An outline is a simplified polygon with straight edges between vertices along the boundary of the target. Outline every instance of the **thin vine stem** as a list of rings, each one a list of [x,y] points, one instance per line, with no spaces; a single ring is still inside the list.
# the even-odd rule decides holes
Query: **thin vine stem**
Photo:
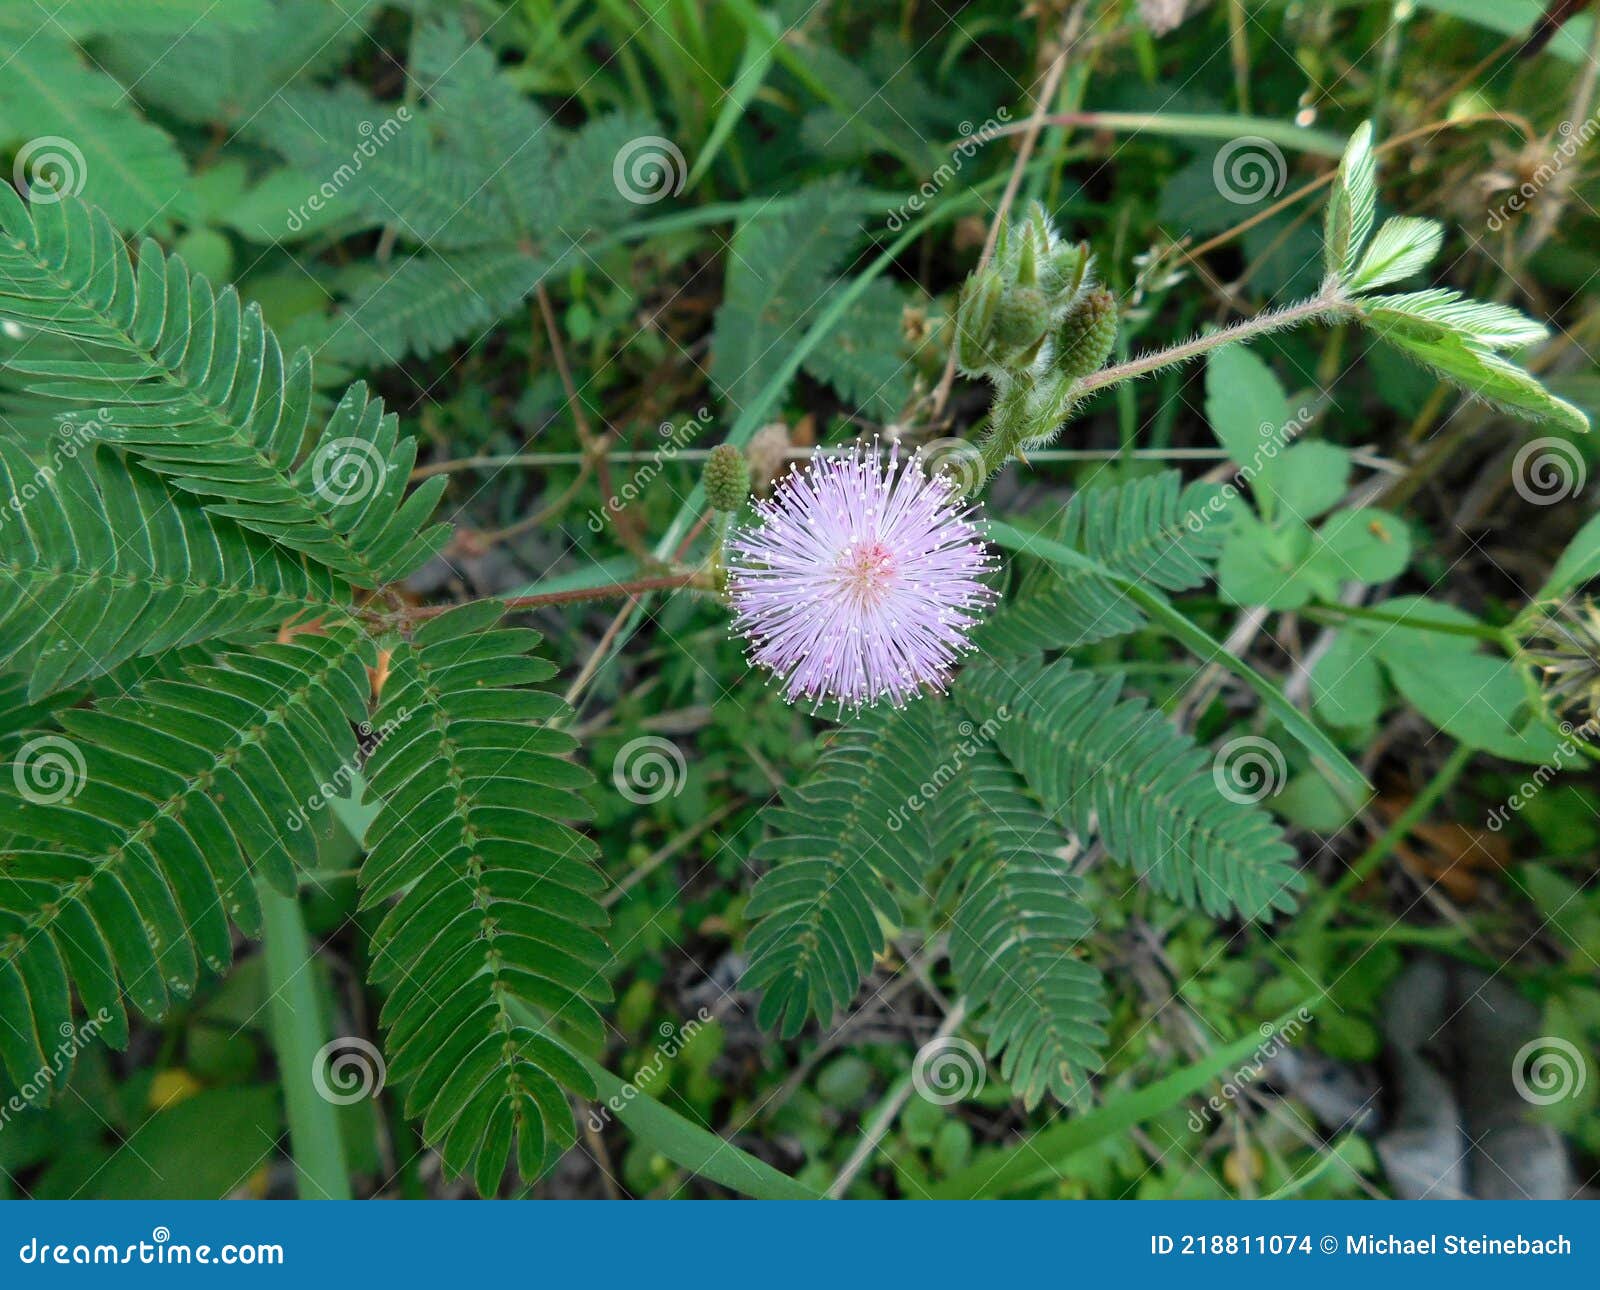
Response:
[[[1225,448],[1107,448],[1073,449],[1048,448],[1029,452],[1028,461],[1040,464],[1121,460],[1164,461],[1221,461],[1230,456]],[[467,470],[512,467],[541,468],[583,466],[587,455],[578,451],[547,451],[455,458],[418,467],[412,474],[413,481]],[[848,443],[789,449],[782,455],[786,462],[808,461],[817,456],[838,455],[850,452]],[[657,452],[642,450],[626,450],[611,453],[608,458],[615,464],[631,464],[656,460]],[[1399,470],[1397,463],[1370,453],[1358,453],[1357,459],[1375,469]],[[701,463],[710,455],[711,448],[680,450],[675,459],[684,463]]]
[[[1466,744],[1459,744],[1451,753],[1430,781],[1412,800],[1377,840],[1349,866],[1346,873],[1325,891],[1319,904],[1306,916],[1310,927],[1321,928],[1334,912],[1340,899],[1367,878],[1411,832],[1455,782],[1477,751]]]
[[[702,576],[698,569],[640,578],[625,582],[518,596],[497,598],[508,610],[524,609],[605,599],[615,596],[628,597],[654,591],[678,589],[697,585]],[[408,606],[376,616],[386,624],[393,625],[414,623],[440,616],[460,607],[462,603],[430,606]]]
[[[1420,617],[1387,614],[1380,611],[1354,606],[1311,606],[1300,611],[1314,621],[1336,626],[1352,622],[1367,621],[1439,634],[1467,637],[1503,646],[1506,634],[1500,629],[1490,626],[1439,622]]]

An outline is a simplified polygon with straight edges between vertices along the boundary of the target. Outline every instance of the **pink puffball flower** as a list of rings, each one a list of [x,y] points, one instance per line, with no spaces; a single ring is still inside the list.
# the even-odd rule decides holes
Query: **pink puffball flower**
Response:
[[[807,466],[782,478],[770,500],[755,504],[756,522],[732,530],[725,545],[729,595],[736,613],[733,630],[747,638],[750,662],[770,670],[784,685],[787,699],[833,700],[857,710],[887,697],[898,708],[927,686],[942,690],[957,656],[972,648],[967,637],[995,596],[979,579],[995,565],[957,483],[946,473],[927,474],[916,457],[898,468],[898,449],[891,449],[886,464],[879,451],[858,446],[844,454],[815,456]]]

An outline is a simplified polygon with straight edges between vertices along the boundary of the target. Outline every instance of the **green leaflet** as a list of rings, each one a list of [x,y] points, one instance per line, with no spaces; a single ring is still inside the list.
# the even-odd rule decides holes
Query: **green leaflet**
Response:
[[[1407,314],[1385,311],[1373,326],[1382,338],[1450,384],[1483,401],[1538,422],[1549,422],[1568,432],[1585,433],[1589,428],[1587,415],[1572,404],[1553,395],[1533,376],[1471,339],[1455,333],[1441,335],[1428,318],[1422,328],[1413,327]]]
[[[1352,134],[1342,159],[1337,179],[1330,195],[1326,216],[1324,239],[1325,266],[1329,275],[1335,278],[1346,278],[1354,269],[1358,258],[1372,228],[1376,204],[1376,171],[1372,148],[1372,125],[1366,121]]]
[[[1421,271],[1435,258],[1442,244],[1444,228],[1435,221],[1413,217],[1400,216],[1386,220],[1373,237],[1359,263],[1353,271],[1348,284],[1352,290],[1363,291],[1404,279]]]

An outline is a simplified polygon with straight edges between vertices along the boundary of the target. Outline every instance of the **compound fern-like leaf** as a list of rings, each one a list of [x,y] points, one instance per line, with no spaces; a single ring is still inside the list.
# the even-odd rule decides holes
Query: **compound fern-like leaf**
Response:
[[[417,446],[359,383],[348,391],[323,429],[310,435],[311,359],[304,351],[286,357],[256,305],[243,306],[232,286],[215,293],[207,281],[147,240],[141,247],[136,270],[105,216],[71,199],[25,206],[10,188],[0,184],[0,317],[27,328],[70,336],[93,350],[87,359],[10,357],[8,366],[33,379],[33,391],[100,412],[79,422],[96,438],[119,444],[213,511],[308,556],[351,581],[369,588],[393,581],[416,568],[444,543],[445,528],[426,525],[445,480],[432,479],[404,497]]]
[[[1002,1077],[1030,1109],[1048,1093],[1065,1104],[1082,1105],[1087,1097],[1089,1072],[1098,1068],[1107,1015],[1100,973],[1080,956],[1093,923],[1082,882],[1057,854],[1065,841],[1061,829],[982,732],[965,736],[962,764],[941,792],[941,808],[959,852],[944,884],[956,897],[950,936],[951,967],[980,1028],[987,1033],[990,1058],[999,1058]]]
[[[327,570],[205,510],[190,496],[106,450],[67,441],[73,453],[40,466],[12,445],[0,443],[0,494],[17,499],[17,506],[0,515],[0,665],[28,672],[31,699],[109,671],[130,657],[157,653],[200,640],[220,641],[331,611],[349,602],[349,588]]]
[[[332,207],[347,218],[392,229],[411,249],[390,272],[357,290],[349,303],[335,352],[355,364],[396,362],[409,355],[430,355],[479,334],[513,309],[580,247],[640,214],[616,176],[635,143],[657,140],[655,124],[630,112],[599,116],[575,131],[558,128],[530,101],[483,42],[469,40],[458,21],[430,23],[418,31],[410,76],[429,101],[425,108],[397,110],[357,92],[303,88],[279,97],[256,134],[307,171],[337,176]]]
[[[809,780],[768,815],[773,834],[753,848],[752,862],[770,867],[757,884],[745,912],[757,922],[748,940],[746,986],[764,991],[757,1019],[766,1027],[780,1026],[785,1037],[798,1033],[809,1015],[825,1021],[852,1000],[886,942],[880,918],[893,924],[901,916],[894,890],[919,890],[932,864],[932,847],[921,779],[935,758],[923,714],[915,708],[869,712],[858,721],[835,731]]]
[[[1002,708],[1008,713],[994,740],[1052,814],[1085,838],[1097,830],[1108,852],[1168,896],[1212,914],[1262,918],[1290,909],[1305,880],[1294,866],[1295,853],[1266,812],[1221,795],[1208,754],[1141,699],[1121,698],[1121,679],[1077,671],[1066,658],[1046,665],[1034,658],[968,667],[958,683],[957,694],[975,720],[983,721]]]
[[[295,890],[295,868],[315,859],[315,841],[305,825],[308,808],[356,753],[355,723],[367,710],[369,650],[358,633],[343,631],[324,637],[306,635],[187,670],[182,680],[154,680],[128,696],[58,713],[59,729],[21,740],[0,780],[0,836],[10,839],[0,871],[0,1060],[20,1084],[45,1067],[70,1019],[73,991],[113,1045],[127,1041],[124,995],[152,1019],[192,992],[201,966],[219,972],[231,961],[230,920],[250,935],[260,933],[257,875],[287,894]]]
[[[532,687],[554,675],[554,666],[528,654],[540,637],[527,629],[495,629],[503,607],[482,601],[440,616],[394,650],[375,726],[380,741],[367,762],[369,790],[381,807],[367,837],[368,855],[360,874],[364,908],[393,902],[374,936],[373,978],[390,989],[383,1013],[390,1073],[452,1174],[471,1170],[481,1193],[494,1192],[513,1153],[522,1176],[536,1179],[575,1139],[565,1090],[594,1097],[592,1080],[557,1038],[568,1031],[599,1045],[601,1025],[593,1004],[610,999],[604,911],[594,898],[604,881],[591,862],[596,846],[569,823],[588,814],[578,790],[590,777],[568,758],[577,741],[551,724],[569,714],[558,695]]]

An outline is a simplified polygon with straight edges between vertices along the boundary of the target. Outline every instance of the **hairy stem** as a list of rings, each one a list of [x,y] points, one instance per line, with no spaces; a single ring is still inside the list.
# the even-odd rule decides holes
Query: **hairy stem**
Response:
[[[1355,307],[1334,287],[1325,289],[1316,296],[1289,306],[1263,313],[1209,333],[1197,336],[1170,348],[1140,355],[1123,363],[1106,367],[1082,379],[1076,390],[1081,395],[1190,361],[1226,344],[1267,334],[1312,321],[1328,321],[1349,315]]]
[[[1208,333],[1198,335],[1170,348],[1149,352],[1124,362],[1105,367],[1078,380],[1068,392],[1063,415],[1069,415],[1089,393],[1190,361],[1222,346],[1314,321],[1334,321],[1355,313],[1355,305],[1344,296],[1338,283],[1330,281],[1315,297],[1275,310],[1268,311]],[[1018,439],[995,429],[980,450],[984,480],[994,473],[1017,451]],[[1028,439],[1036,429],[1045,437],[1059,427],[1059,423],[1049,431],[1031,425],[1020,439]]]

